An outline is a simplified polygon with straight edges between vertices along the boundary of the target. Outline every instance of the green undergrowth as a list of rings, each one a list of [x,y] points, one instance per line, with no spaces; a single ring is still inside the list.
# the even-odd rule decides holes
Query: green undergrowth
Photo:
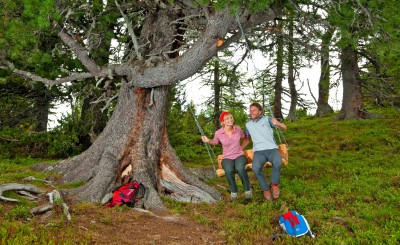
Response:
[[[31,177],[29,176],[35,177],[35,180],[28,182],[35,184],[44,185],[45,183],[44,179],[55,175],[50,173],[40,172],[35,171],[30,168],[36,165],[43,162],[50,163],[55,162],[55,160],[45,160],[37,158],[18,158],[8,159],[0,158],[0,184],[7,183],[17,182],[18,183],[24,182],[24,178]]]
[[[272,244],[273,235],[284,234],[278,223],[279,216],[289,210],[295,210],[306,217],[316,238],[307,237],[293,238],[287,235],[279,236],[273,244],[400,244],[400,117],[395,113],[380,112],[381,116],[370,120],[334,121],[334,115],[322,118],[303,118],[297,122],[287,122],[288,130],[285,134],[289,147],[289,164],[281,170],[281,198],[272,202],[265,202],[259,186],[253,174],[249,172],[253,194],[251,201],[246,202],[241,191],[237,201],[230,202],[226,178],[216,178],[206,181],[222,193],[223,199],[211,204],[193,204],[176,202],[168,199],[163,199],[171,213],[185,217],[190,220],[218,230],[218,234],[230,244]],[[35,226],[35,218],[26,210],[33,205],[27,201],[12,207],[0,202],[0,244],[75,244],[74,227],[55,223],[52,227]],[[39,179],[49,177],[46,173],[33,172],[30,167],[44,160],[28,159],[16,159],[12,160],[2,159],[0,166],[0,184],[11,182],[23,182],[23,178],[33,176]],[[198,167],[203,165],[211,168],[209,158],[203,156],[185,165]],[[89,209],[96,209],[95,205],[86,208],[83,204],[76,207],[74,216]],[[103,224],[109,224],[111,219],[108,215],[101,219]],[[264,169],[269,180],[271,169]],[[239,178],[237,178],[238,187],[242,189]],[[82,183],[73,183],[70,187],[78,186]],[[12,193],[6,193],[11,198]]]

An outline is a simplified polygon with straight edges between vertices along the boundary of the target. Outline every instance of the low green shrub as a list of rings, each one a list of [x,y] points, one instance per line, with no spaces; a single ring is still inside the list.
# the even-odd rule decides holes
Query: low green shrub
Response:
[[[17,205],[16,207],[8,211],[5,217],[8,221],[17,220],[26,220],[32,217],[32,215],[29,210],[29,208],[23,205]]]
[[[5,158],[31,157],[36,158],[63,158],[75,155],[83,151],[77,144],[77,136],[68,132],[59,132],[58,130],[54,131],[38,133],[24,130],[20,128],[5,128],[0,131],[0,136],[4,143],[0,144],[0,157]]]

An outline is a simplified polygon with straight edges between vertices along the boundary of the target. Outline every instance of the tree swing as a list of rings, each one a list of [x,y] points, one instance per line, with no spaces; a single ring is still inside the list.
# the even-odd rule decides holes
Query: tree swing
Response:
[[[222,166],[223,155],[216,156],[213,150],[210,145],[204,142],[208,154],[215,173],[217,177],[221,177],[225,176],[225,172]],[[282,158],[282,166],[286,166],[288,163],[288,154],[289,148],[283,133],[283,132],[275,126],[276,134],[278,137],[279,143],[277,146]],[[253,150],[251,149],[246,151],[245,149],[244,154],[247,159],[247,163],[245,166],[245,170],[248,171],[252,170],[252,161],[254,154]],[[197,126],[201,136],[206,136],[200,125],[193,111],[189,105],[189,110],[190,110]],[[268,101],[267,106],[271,115],[273,116],[271,107]],[[263,167],[272,167],[272,163],[266,162]],[[215,163],[213,159],[217,159],[218,169],[215,168]],[[275,142],[275,137],[274,140]],[[283,143],[282,141],[283,138]]]
[[[275,126],[276,134],[277,135],[279,140],[279,144],[277,144],[279,153],[281,154],[282,160],[282,166],[286,166],[288,163],[288,152],[289,148],[285,138],[282,131],[276,127]],[[245,150],[244,152],[245,156],[247,159],[247,163],[244,168],[248,171],[252,170],[252,161],[254,154],[253,150],[251,149],[249,150]],[[223,155],[218,155],[218,168],[216,171],[216,176],[221,177],[225,176],[225,172],[222,166],[222,163]],[[264,167],[272,167],[272,163],[268,162],[264,163]],[[270,105],[267,101],[267,106],[272,117],[272,110]],[[275,137],[274,140],[275,142]],[[283,143],[282,141],[283,138]]]
[[[288,152],[289,148],[283,133],[280,129],[276,128],[276,134],[279,140],[278,149],[282,157],[282,166],[286,166],[288,163]],[[222,166],[223,155],[218,155],[217,159],[218,165],[218,169],[215,169],[215,165],[213,159],[216,159],[215,154],[210,145],[206,143],[204,143],[206,147],[208,154],[214,170],[217,176],[221,177],[225,176],[225,172]],[[247,163],[245,166],[246,171],[252,170],[252,161],[254,154],[253,149],[249,150],[245,150],[244,153],[247,159]],[[239,17],[236,13],[236,19],[241,33],[245,40],[246,48],[247,49],[255,69],[258,70],[255,66],[251,55],[251,51],[247,42],[247,39],[240,23]],[[201,135],[202,136],[206,136],[205,135],[195,115],[189,106],[197,126]],[[267,106],[269,110],[270,115],[273,117],[272,109],[267,99]],[[223,40],[217,39],[217,46],[222,46]],[[266,162],[263,167],[272,167],[272,163]],[[263,89],[263,95],[264,93],[264,87]],[[212,158],[211,153],[213,156]],[[275,137],[274,140],[275,142]]]

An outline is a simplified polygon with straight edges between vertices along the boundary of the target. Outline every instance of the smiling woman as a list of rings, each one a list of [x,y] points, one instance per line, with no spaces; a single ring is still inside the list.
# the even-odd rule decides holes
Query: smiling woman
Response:
[[[202,141],[211,145],[216,145],[221,143],[223,150],[223,158],[221,164],[223,168],[228,182],[230,187],[231,197],[232,200],[236,200],[238,196],[238,188],[236,184],[235,177],[235,173],[237,172],[242,182],[245,193],[245,199],[247,200],[251,198],[251,192],[249,178],[247,173],[245,169],[245,165],[247,164],[247,159],[244,154],[243,150],[241,146],[241,140],[245,137],[244,133],[238,125],[234,125],[234,118],[229,112],[225,111],[220,114],[219,119],[222,126],[219,130],[216,131],[213,140],[209,139],[205,136],[202,136]]]

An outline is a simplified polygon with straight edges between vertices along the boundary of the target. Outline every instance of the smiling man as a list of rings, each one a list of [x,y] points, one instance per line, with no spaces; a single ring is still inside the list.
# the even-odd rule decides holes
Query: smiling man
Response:
[[[274,199],[279,198],[279,194],[280,175],[282,164],[282,158],[278,150],[278,147],[275,141],[273,130],[275,128],[285,131],[287,128],[285,124],[279,122],[276,118],[265,116],[263,114],[263,107],[258,103],[252,103],[250,106],[250,121],[246,123],[245,130],[245,135],[246,137],[242,143],[243,150],[249,143],[251,138],[253,145],[254,156],[252,162],[252,168],[264,194],[264,196],[267,201],[271,201],[273,196]],[[268,161],[272,164],[271,187],[269,186],[262,168],[266,161]],[[271,193],[270,189],[272,189],[272,198]]]

